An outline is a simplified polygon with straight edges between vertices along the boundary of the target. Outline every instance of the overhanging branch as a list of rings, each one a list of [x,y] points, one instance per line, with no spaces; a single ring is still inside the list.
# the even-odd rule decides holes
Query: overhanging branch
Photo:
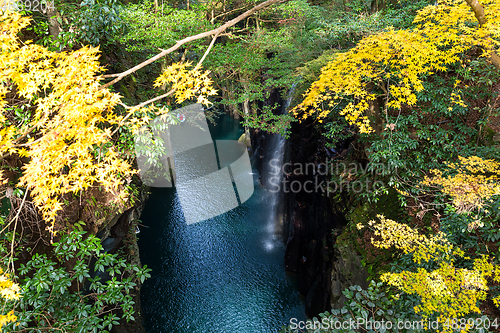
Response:
[[[225,30],[243,20],[258,11],[271,5],[288,1],[289,0],[268,0],[260,4],[243,13],[237,17],[227,22],[218,28],[195,35],[187,37],[179,41],[168,49],[164,50],[151,58],[121,73],[107,75],[104,77],[116,77],[113,80],[103,85],[102,88],[106,88],[116,83],[125,77],[150,64],[176,50],[185,44],[199,39],[222,33]]]

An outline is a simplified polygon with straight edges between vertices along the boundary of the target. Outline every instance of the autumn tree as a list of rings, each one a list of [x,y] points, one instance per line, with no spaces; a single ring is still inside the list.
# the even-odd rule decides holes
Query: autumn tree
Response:
[[[318,80],[312,84],[304,100],[295,110],[297,117],[305,119],[314,115],[320,123],[339,105],[346,101],[346,105],[341,107],[339,114],[345,117],[348,123],[357,127],[361,133],[370,133],[377,127],[379,134],[382,129],[383,108],[386,114],[391,110],[400,110],[405,106],[415,106],[417,102],[417,94],[423,90],[425,78],[438,72],[446,72],[451,64],[465,64],[461,54],[475,47],[481,48],[481,56],[489,59],[494,66],[498,68],[498,57],[495,51],[499,36],[496,27],[500,21],[498,1],[486,1],[483,8],[476,0],[472,10],[468,3],[460,0],[438,1],[437,6],[429,6],[420,11],[414,21],[416,28],[409,30],[388,30],[363,39],[357,46],[346,52],[340,53],[324,68]],[[459,87],[449,95],[451,103],[463,105]],[[480,19],[477,25],[475,15]]]
[[[389,248],[393,247],[410,255],[415,266],[411,269],[394,272],[386,272],[381,275],[381,280],[410,295],[417,294],[421,304],[415,304],[414,309],[415,313],[421,315],[426,324],[430,318],[436,318],[440,322],[438,332],[450,332],[459,329],[463,332],[473,331],[479,327],[479,321],[467,320],[474,314],[481,314],[479,302],[487,299],[489,286],[500,281],[500,267],[492,264],[490,256],[484,255],[472,260],[459,248],[449,241],[444,233],[440,233],[427,237],[406,225],[378,216],[379,221],[370,221],[367,226],[359,225],[359,229],[368,228],[374,231],[375,238],[371,240],[376,247],[383,248]],[[459,259],[472,261],[469,268],[458,267],[457,263]],[[500,298],[494,296],[493,301],[498,305]]]
[[[102,311],[111,312],[112,304],[125,304],[126,316],[131,319],[129,291],[136,286],[135,281],[145,278],[148,272],[103,253],[98,241],[81,229],[96,231],[94,226],[78,223],[78,231],[68,226],[65,217],[70,202],[76,202],[77,208],[91,191],[99,189],[111,198],[106,204],[123,210],[127,201],[133,199],[131,182],[136,173],[132,156],[120,146],[117,133],[125,129],[133,133],[154,118],[161,116],[176,122],[167,107],[159,107],[154,103],[171,95],[179,105],[187,100],[210,105],[209,97],[216,95],[209,73],[202,68],[203,61],[212,48],[216,37],[226,29],[261,9],[281,1],[269,0],[259,4],[219,27],[178,41],[168,49],[122,73],[103,75],[104,69],[99,62],[99,48],[86,46],[75,51],[55,52],[29,41],[20,41],[19,33],[30,24],[30,19],[10,10],[0,12],[0,142],[2,191],[13,201],[11,214],[2,227],[1,254],[4,258],[1,264],[7,268],[0,278],[4,281],[0,291],[6,297],[17,298],[18,285],[10,281],[7,272],[14,276],[15,260],[20,251],[28,250],[17,232],[22,231],[20,214],[29,206],[34,212],[39,234],[48,250],[56,257],[35,255],[22,269],[21,295],[32,295],[9,305],[24,308],[18,324],[11,324],[17,329],[24,329],[34,324],[50,328],[81,329],[93,327],[92,321],[68,320],[65,316],[75,314],[53,311],[50,307],[65,309],[61,302],[74,299],[71,311],[82,312],[90,305],[80,288],[75,292],[74,288],[90,278],[87,258],[94,256],[113,275],[112,282],[105,287],[95,278],[90,289],[97,301],[91,315],[101,327],[115,325],[117,317],[112,313],[102,321]],[[167,92],[134,105],[126,105],[119,94],[112,91],[111,86],[125,77],[180,48],[184,44],[207,37],[213,37],[197,65],[187,61],[173,64],[165,69],[155,82],[155,86],[165,86]],[[60,278],[56,288],[35,276],[43,270]],[[11,312],[0,317],[2,323],[14,321],[16,316]],[[76,266],[63,269],[64,261],[77,260]],[[110,298],[99,298],[105,288]],[[14,200],[21,192],[22,200]],[[84,235],[89,244],[83,244]],[[106,83],[102,82],[108,78],[113,78]]]
[[[337,160],[363,162],[368,172],[357,177],[384,182],[381,190],[366,189],[347,197],[352,201],[346,212],[350,221],[335,245],[350,246],[357,251],[374,279],[385,282],[390,301],[376,303],[372,297],[362,304],[363,294],[346,307],[322,314],[321,318],[348,318],[349,311],[357,308],[366,310],[379,309],[382,316],[395,308],[402,309],[411,318],[439,319],[441,331],[474,330],[469,317],[480,319],[489,302],[498,306],[498,257],[497,252],[500,194],[498,186],[498,148],[486,139],[485,134],[491,116],[499,113],[498,85],[500,74],[498,64],[500,5],[498,1],[452,1],[444,0],[418,11],[412,27],[405,29],[388,28],[364,38],[351,49],[335,52],[307,92],[303,101],[293,112],[299,120],[313,119],[336,145],[338,133],[349,132],[354,140],[347,157],[336,156]],[[398,215],[398,219],[372,218],[379,210]],[[354,288],[343,293],[353,297]]]
[[[148,121],[149,117],[139,119],[133,116],[144,107],[173,94],[179,103],[192,98],[203,104],[210,103],[207,98],[216,92],[211,88],[212,81],[201,69],[202,60],[188,71],[189,64],[176,64],[166,69],[157,81],[158,85],[170,83],[171,87],[167,93],[132,107],[121,103],[119,94],[110,91],[108,87],[141,68],[163,57],[189,42],[209,36],[216,36],[229,27],[257,11],[279,1],[267,0],[218,28],[179,40],[175,45],[144,62],[122,73],[102,75],[103,68],[98,64],[98,48],[85,47],[75,52],[52,52],[40,46],[27,42],[23,44],[17,39],[18,32],[29,24],[29,20],[16,13],[3,12],[1,22],[3,55],[0,66],[2,76],[3,122],[1,147],[3,156],[18,155],[29,159],[19,183],[30,189],[35,203],[40,208],[53,231],[57,213],[62,209],[61,197],[68,193],[79,193],[92,186],[100,186],[116,194],[116,200],[125,200],[127,193],[125,187],[134,172],[130,164],[119,156],[117,148],[112,145],[113,128],[130,124],[135,128]],[[33,115],[23,122],[14,124],[6,115],[14,109],[6,104],[5,95],[13,93],[26,100],[32,101]],[[127,110],[126,115],[119,115],[112,110],[120,104]],[[105,77],[115,78],[102,86],[99,82]],[[166,109],[153,110],[156,116],[166,113]],[[213,44],[206,49],[208,54]]]

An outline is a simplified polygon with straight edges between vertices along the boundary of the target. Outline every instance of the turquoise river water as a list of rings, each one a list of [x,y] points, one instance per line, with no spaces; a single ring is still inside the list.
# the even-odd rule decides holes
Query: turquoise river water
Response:
[[[304,306],[296,287],[291,278],[285,273],[284,260],[285,247],[277,225],[271,195],[258,184],[258,176],[254,169],[255,191],[251,198],[238,207],[217,217],[190,225],[186,224],[175,188],[153,188],[141,217],[142,224],[139,242],[142,263],[152,268],[152,277],[145,282],[141,289],[141,304],[145,328],[148,333],[236,333],[277,332],[293,318],[305,320]],[[219,118],[217,126],[209,125],[213,140],[236,140],[244,132],[238,122],[226,116]]]

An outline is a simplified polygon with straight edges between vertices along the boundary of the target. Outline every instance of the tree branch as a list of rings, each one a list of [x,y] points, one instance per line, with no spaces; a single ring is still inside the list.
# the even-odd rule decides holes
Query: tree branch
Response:
[[[123,103],[119,104],[128,110],[133,109],[138,109],[145,106],[146,105],[162,99],[169,96],[175,92],[174,88],[168,92],[162,95],[158,96],[134,106],[128,106]],[[134,112],[129,112],[121,121],[117,128],[112,132],[110,136],[113,136],[119,129],[124,123],[124,121],[128,119],[133,113]]]
[[[187,37],[179,41],[168,49],[164,50],[151,58],[135,66],[124,72],[117,74],[109,74],[104,77],[116,77],[113,80],[103,85],[102,88],[106,88],[116,83],[125,77],[150,64],[170,53],[176,50],[185,44],[206,37],[219,34],[228,28],[236,24],[256,12],[273,4],[285,2],[288,0],[268,0],[254,7],[235,18],[227,22],[218,28],[195,35]]]
[[[481,4],[478,0],[465,0],[469,5],[473,11],[477,20],[478,20],[480,26],[482,26],[486,24],[486,19],[484,11],[484,9]]]
[[[218,34],[216,34],[212,39],[212,40],[209,46],[202,57],[199,61],[197,65],[196,64],[195,69],[200,68],[207,55],[208,55],[216,40],[218,36]]]
[[[230,14],[230,13],[244,9],[247,6],[243,6],[245,7],[238,8],[225,12],[222,13],[216,16],[211,19],[212,22],[212,24],[214,20],[222,16]]]
[[[491,51],[489,60],[491,61],[494,66],[495,66],[497,70],[500,70],[500,57],[495,51]]]
[[[486,18],[484,8],[481,3],[477,0],[465,0],[467,3],[471,8],[480,26],[481,27],[485,25],[487,21],[486,22]],[[489,59],[497,70],[500,70],[500,57],[493,49],[489,49],[490,53]]]

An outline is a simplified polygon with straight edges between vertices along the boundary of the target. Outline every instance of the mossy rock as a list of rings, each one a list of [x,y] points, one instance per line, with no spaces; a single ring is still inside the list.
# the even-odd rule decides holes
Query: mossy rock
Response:
[[[374,278],[378,275],[380,271],[387,269],[387,262],[393,261],[391,259],[394,255],[393,251],[389,250],[376,249],[376,256],[374,252],[370,252],[370,247],[364,246],[364,240],[363,239],[364,233],[357,229],[358,224],[366,225],[369,221],[377,219],[377,215],[382,215],[390,219],[401,222],[407,221],[409,217],[404,209],[401,205],[396,190],[391,190],[388,194],[380,196],[379,200],[375,203],[370,203],[366,202],[355,207],[346,216],[349,222],[343,229],[336,239],[335,248],[347,247],[356,252],[360,257],[364,266],[369,274],[369,278]],[[338,229],[332,232],[339,234]]]
[[[247,137],[246,133],[244,133],[239,137],[238,142],[245,144],[246,147],[249,148],[251,147],[251,142],[249,137]]]

